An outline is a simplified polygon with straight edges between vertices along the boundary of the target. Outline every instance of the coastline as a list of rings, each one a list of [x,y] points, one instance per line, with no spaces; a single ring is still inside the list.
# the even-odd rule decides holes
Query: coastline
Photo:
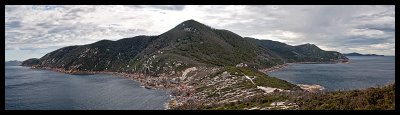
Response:
[[[341,63],[348,64],[352,62],[349,60],[336,60],[338,61],[328,62],[301,62],[285,63],[280,65],[276,65],[268,68],[258,69],[260,71],[264,73],[267,73],[283,69],[287,67],[288,66],[290,65],[288,64],[339,64]]]
[[[322,86],[317,84],[295,84],[298,86],[302,89],[309,92],[316,92],[325,90],[326,89]]]
[[[193,102],[188,102],[188,99],[194,99],[198,101],[195,103],[200,103],[206,104],[209,103],[213,103],[206,100],[201,99],[200,94],[196,95],[197,93],[194,92],[193,87],[197,87],[196,85],[192,85],[188,83],[174,81],[177,79],[182,79],[179,76],[185,75],[185,71],[179,72],[175,72],[172,74],[164,73],[157,75],[159,77],[155,77],[150,75],[146,75],[142,73],[130,73],[124,72],[102,71],[87,71],[71,70],[67,70],[60,68],[55,68],[35,66],[26,66],[35,69],[41,69],[55,71],[68,74],[77,75],[85,75],[102,74],[106,74],[115,75],[119,77],[123,77],[140,83],[140,87],[148,89],[155,89],[168,90],[170,93],[169,99],[164,105],[166,110],[180,108],[180,106],[185,105],[192,103]],[[298,84],[294,84],[300,87],[303,91],[312,92],[323,90],[322,86],[315,84],[307,84],[302,87]],[[263,69],[258,70],[264,73],[267,73],[279,70],[287,67],[288,65],[294,63],[286,63],[283,64]],[[193,105],[196,106],[200,106],[197,104]],[[191,72],[191,68],[186,68],[189,69]],[[194,100],[189,100],[192,101]]]
[[[279,70],[287,67],[290,63],[284,63],[286,64],[278,65],[274,66],[269,68],[259,69],[259,71],[267,74],[267,73]]]
[[[287,67],[291,64],[339,64],[341,63],[348,64],[352,62],[349,60],[336,60],[338,61],[330,62],[302,62],[286,63],[279,65],[278,65],[271,67],[262,69],[258,69],[259,71],[264,73],[267,74],[271,72],[278,71]],[[295,84],[298,86],[303,90],[309,92],[316,92],[325,90],[326,89],[322,86],[318,84]]]
[[[87,71],[71,70],[67,70],[59,68],[41,67],[30,67],[33,69],[37,69],[48,70],[55,71],[67,74],[76,75],[86,75],[103,74],[107,74],[119,76],[127,78],[131,80],[134,80],[141,83],[141,86],[146,87],[151,89],[166,88],[168,87],[160,87],[160,85],[153,85],[151,81],[146,82],[142,82],[147,80],[144,80],[150,76],[148,76],[143,74],[133,73],[120,72],[106,71]],[[29,67],[28,65],[27,67]]]

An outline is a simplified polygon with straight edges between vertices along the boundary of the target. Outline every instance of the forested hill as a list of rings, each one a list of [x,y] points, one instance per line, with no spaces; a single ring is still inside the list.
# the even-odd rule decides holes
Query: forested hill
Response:
[[[293,46],[283,43],[277,41],[267,40],[261,40],[253,38],[247,37],[245,38],[248,39],[261,46],[267,49],[269,49],[278,54],[287,62],[326,62],[342,60],[347,60],[349,59],[342,54],[338,52],[334,51],[325,51],[321,49],[317,46],[313,44],[308,44],[310,43],[294,46]]]
[[[312,44],[307,44],[296,46],[291,46],[279,42],[267,40],[261,40],[250,38],[244,38],[239,35],[227,30],[215,29],[194,20],[187,20],[168,31],[158,36],[138,36],[130,38],[126,38],[115,41],[103,40],[90,44],[84,45],[64,47],[49,53],[39,59],[30,59],[23,62],[22,65],[27,66],[61,68],[66,70],[89,71],[104,71],[131,72],[153,74],[163,73],[176,70],[179,71],[192,66],[216,66],[220,67],[227,66],[233,66],[242,63],[246,63],[249,67],[258,68],[265,68],[270,67],[288,62],[330,62],[348,58],[338,52],[332,51],[325,51]]]

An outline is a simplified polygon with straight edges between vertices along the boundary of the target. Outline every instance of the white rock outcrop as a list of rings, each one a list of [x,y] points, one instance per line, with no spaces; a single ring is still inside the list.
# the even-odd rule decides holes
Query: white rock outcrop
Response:
[[[185,70],[184,70],[180,79],[182,80],[186,79],[188,73],[192,71],[196,71],[198,69],[195,67],[191,67],[193,68],[188,68]]]

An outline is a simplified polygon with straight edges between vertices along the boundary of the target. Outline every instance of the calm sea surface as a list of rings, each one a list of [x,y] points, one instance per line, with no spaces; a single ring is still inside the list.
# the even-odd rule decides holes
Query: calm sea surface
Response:
[[[327,89],[325,90],[340,90],[361,89],[365,88],[385,85],[390,83],[394,83],[395,79],[395,56],[383,56],[385,57],[377,56],[346,56],[351,60],[351,64],[291,64],[286,68],[276,71],[269,73],[270,76],[272,76],[289,81],[290,82],[298,84],[317,84],[321,85]]]
[[[111,75],[100,74],[94,75],[72,75],[46,70],[36,70],[25,67],[17,66],[5,66],[5,109],[8,110],[20,109],[35,110],[60,110],[101,109],[123,110],[127,109],[132,110],[140,109],[142,110],[153,109],[165,109],[165,103],[170,99],[168,91],[163,90],[147,89],[140,87],[139,83],[124,78]]]

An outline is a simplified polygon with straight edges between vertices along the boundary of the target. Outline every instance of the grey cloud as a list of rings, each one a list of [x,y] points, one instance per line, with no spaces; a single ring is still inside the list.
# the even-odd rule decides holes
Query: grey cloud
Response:
[[[6,5],[5,8],[5,12],[10,12],[14,11],[18,9],[19,8],[14,5]]]
[[[382,13],[382,11],[371,12],[372,8],[365,6],[329,6],[325,7],[319,7],[312,10],[307,10],[304,12],[308,12],[308,17],[298,16],[306,14],[301,14],[291,13],[291,19],[286,18],[285,21],[293,21],[288,25],[284,25],[287,27],[280,27],[280,28],[298,32],[304,33],[307,38],[301,40],[308,41],[312,41],[318,44],[326,46],[333,48],[346,49],[343,47],[355,47],[365,45],[387,43],[389,40],[394,39],[394,33],[390,33],[395,30],[394,22],[389,22],[385,24],[379,23],[374,23],[367,21],[363,22],[359,20],[373,20],[383,15],[376,15]],[[383,36],[376,38],[368,37],[364,35],[358,36],[350,36],[346,35],[347,30],[352,29],[356,29],[358,28],[364,28],[380,30],[385,32]],[[368,13],[373,15],[364,16],[355,18],[352,16],[357,16],[363,13]],[[325,34],[329,37],[321,37],[317,35],[321,33]],[[385,16],[394,16],[394,11],[392,14],[388,13],[384,13]],[[304,23],[297,26],[293,23]],[[384,10],[385,12],[388,10]]]
[[[201,12],[195,15],[196,20],[215,28],[230,30],[244,37],[260,34],[272,34],[277,30],[292,32],[301,34],[303,36],[296,38],[280,38],[288,41],[289,44],[313,43],[319,46],[323,46],[329,48],[335,48],[343,52],[351,52],[351,47],[368,47],[368,45],[392,43],[395,41],[394,10],[394,6],[257,6],[194,6],[154,5],[138,6],[124,6],[120,9],[128,11],[117,12],[109,20],[106,16],[104,22],[93,20],[92,16],[96,18],[102,18],[104,11],[113,11],[113,6],[59,6],[53,10],[49,11],[42,11],[53,15],[43,15],[44,17],[37,18],[29,20],[33,16],[21,15],[32,12],[25,7],[17,6],[6,6],[6,32],[6,49],[22,49],[54,47],[62,47],[68,45],[76,45],[94,42],[100,39],[111,39],[115,40],[124,37],[132,37],[138,35],[150,35],[159,30],[163,26],[158,22],[172,22],[178,18],[176,14],[182,13],[190,14],[189,10],[195,10]],[[367,29],[374,30],[378,30],[383,32],[382,36],[378,35],[371,36],[365,35],[349,35],[347,30],[358,29]],[[149,12],[153,12],[157,14],[163,13],[162,17],[149,14]],[[234,9],[238,7],[244,8],[240,10]],[[258,38],[261,39],[272,39],[270,38]],[[372,48],[369,50],[378,50]],[[56,15],[59,17],[52,17]]]
[[[163,10],[178,10],[176,11],[184,10],[185,6],[183,5],[129,5],[125,7],[127,7],[135,8],[136,9],[149,8],[153,8]]]
[[[361,25],[356,29],[371,29],[378,30],[386,32],[395,32],[395,25],[391,24],[364,24],[366,25]]]
[[[39,5],[41,6],[33,5],[35,6],[31,6],[30,9],[35,10],[44,10],[42,11],[54,10],[63,6],[55,5]]]
[[[78,13],[76,12],[87,13],[94,12],[96,10],[96,6],[85,6],[83,7],[78,7],[66,8],[70,11],[67,13]]]
[[[159,8],[157,9],[168,10],[182,10],[186,7],[182,5],[151,5],[148,7]]]
[[[354,37],[350,37],[346,39],[342,42],[344,42],[344,44],[353,45],[365,45],[374,44],[385,43],[386,41],[386,39],[380,39],[372,38],[361,36],[356,36]]]
[[[51,24],[48,22],[44,22],[42,23],[37,23],[36,26],[39,27],[48,29],[51,28],[56,27],[59,25]]]
[[[10,22],[6,22],[5,24],[5,28],[20,28],[21,26],[21,22],[17,21],[14,21]]]
[[[205,19],[217,20],[217,24],[211,26],[230,30],[237,33],[242,36],[249,36],[261,34],[261,35],[270,34],[271,31],[280,30],[298,33],[305,35],[295,39],[281,38],[291,44],[314,43],[325,47],[337,49],[345,51],[350,50],[347,48],[370,45],[390,43],[394,41],[394,32],[395,28],[394,23],[390,21],[390,17],[394,19],[394,6],[246,6],[244,11],[234,11],[225,9],[218,6],[205,6],[203,10],[208,11],[214,11],[203,17]],[[348,35],[348,31],[354,29],[367,29],[372,30],[377,30],[385,32],[381,36],[377,35],[370,36],[368,35]],[[363,32],[358,34],[373,34],[371,33]],[[241,22],[248,19],[252,19],[247,22]],[[229,24],[221,25],[226,22],[230,22]],[[272,38],[258,38],[261,39],[274,39]],[[389,18],[389,20],[381,18],[383,17]],[[224,15],[227,13],[231,15]]]
[[[68,6],[70,7],[63,7],[63,10],[60,10],[60,13],[64,14],[63,15],[61,19],[62,20],[76,20],[80,17],[82,16],[80,15],[85,15],[85,13],[90,13],[96,11],[96,6],[92,6],[78,7]]]
[[[332,38],[327,40],[323,40],[317,41],[318,44],[326,47],[343,49],[348,48],[356,48],[362,46],[367,46],[371,45],[382,44],[392,43],[394,42],[390,41],[394,39],[394,37],[376,38],[374,38],[363,36],[344,36],[341,38]],[[343,52],[351,52],[349,51],[340,51]],[[393,46],[394,48],[394,45]]]
[[[50,29],[50,30],[47,32],[51,34],[52,33],[59,33],[63,31],[68,31],[73,30],[78,28],[74,27],[70,27],[72,26],[68,27],[58,27]]]
[[[74,20],[80,17],[79,16],[77,13],[79,12],[71,11],[69,12],[68,12],[64,14],[63,14],[62,18],[63,16],[62,20]]]

